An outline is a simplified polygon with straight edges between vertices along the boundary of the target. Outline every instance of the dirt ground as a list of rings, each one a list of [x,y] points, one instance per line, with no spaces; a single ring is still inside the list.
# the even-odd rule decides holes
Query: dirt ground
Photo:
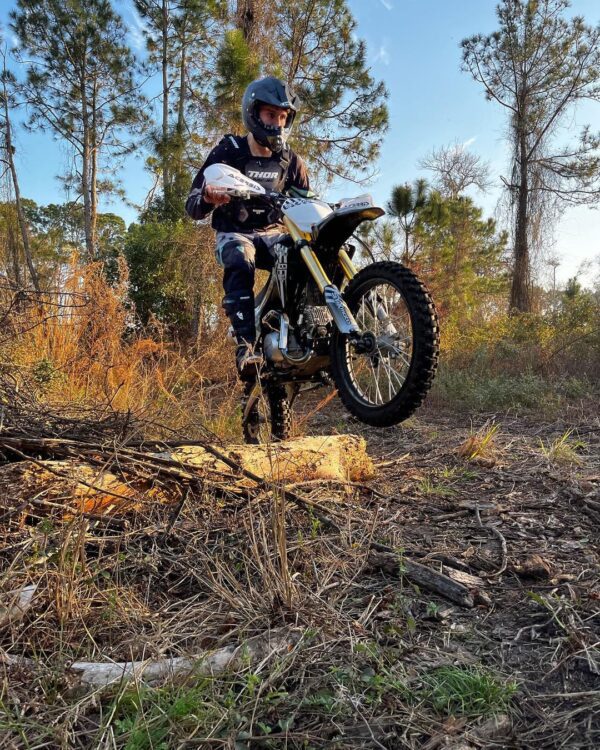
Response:
[[[309,419],[309,433],[347,432],[364,435],[378,472],[374,480],[355,485],[296,483],[292,489],[326,509],[338,529],[287,499],[283,535],[275,520],[278,493],[265,487],[247,497],[192,490],[176,508],[149,509],[128,519],[87,520],[85,526],[62,522],[53,514],[16,515],[8,497],[2,501],[3,527],[0,538],[1,586],[5,592],[32,580],[39,584],[34,605],[21,621],[0,628],[4,680],[0,693],[0,748],[27,748],[347,748],[595,748],[600,746],[600,525],[600,419],[596,403],[549,420],[539,415],[467,415],[425,408],[401,427],[377,430],[353,421],[333,403]],[[288,628],[301,635],[285,656],[210,679],[93,694],[72,697],[67,672],[73,660],[115,661],[192,654],[255,636],[274,628]],[[403,560],[415,560],[439,571],[461,572],[476,595],[474,608],[461,607],[403,578]],[[369,551],[375,541],[395,550],[397,569],[378,566]],[[27,658],[21,665],[7,657]]]
[[[377,526],[391,545],[403,549],[407,556],[421,561],[442,561],[481,577],[493,606],[481,605],[472,610],[442,607],[443,618],[434,622],[427,615],[426,597],[417,597],[413,610],[422,632],[418,641],[448,656],[455,652],[459,662],[482,664],[514,679],[519,686],[512,705],[512,736],[499,741],[500,746],[592,748],[600,745],[600,584],[599,575],[600,467],[600,419],[594,404],[550,423],[539,416],[466,415],[438,414],[427,408],[401,430],[352,429],[366,436],[371,452],[380,462],[376,501],[383,521]],[[479,455],[469,458],[469,452],[491,436]],[[377,609],[370,620],[378,625]]]

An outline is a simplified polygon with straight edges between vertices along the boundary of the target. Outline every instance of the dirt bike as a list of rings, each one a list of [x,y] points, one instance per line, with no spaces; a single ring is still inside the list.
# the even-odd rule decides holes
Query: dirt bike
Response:
[[[291,428],[291,406],[300,391],[333,383],[345,408],[362,422],[375,426],[390,426],[406,420],[421,405],[433,381],[439,354],[439,328],[434,304],[425,286],[410,269],[395,261],[372,262],[358,272],[352,260],[356,247],[348,242],[363,221],[373,221],[386,213],[366,194],[331,205],[317,197],[297,197],[269,191],[234,168],[224,164],[215,164],[205,169],[205,182],[239,200],[259,196],[279,211],[288,234],[272,248],[274,264],[267,282],[255,298],[256,350],[262,351],[264,364],[253,380],[245,383],[242,410],[243,435],[247,444],[287,439]]]

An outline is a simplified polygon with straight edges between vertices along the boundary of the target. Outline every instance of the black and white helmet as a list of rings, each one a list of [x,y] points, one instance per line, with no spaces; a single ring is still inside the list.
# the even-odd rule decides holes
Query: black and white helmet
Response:
[[[289,135],[297,112],[298,98],[288,84],[277,78],[270,76],[253,81],[248,85],[242,99],[242,120],[247,130],[252,133],[258,143],[274,152],[281,152]],[[261,104],[268,104],[288,110],[287,120],[283,128],[264,124],[260,118],[259,113]]]

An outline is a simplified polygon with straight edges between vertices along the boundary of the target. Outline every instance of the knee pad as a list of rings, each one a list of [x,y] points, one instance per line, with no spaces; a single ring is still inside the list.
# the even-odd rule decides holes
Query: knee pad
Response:
[[[217,252],[220,265],[226,269],[232,269],[239,270],[246,269],[254,271],[255,261],[255,250],[254,246],[250,240],[246,241],[232,239],[224,242],[219,248]]]

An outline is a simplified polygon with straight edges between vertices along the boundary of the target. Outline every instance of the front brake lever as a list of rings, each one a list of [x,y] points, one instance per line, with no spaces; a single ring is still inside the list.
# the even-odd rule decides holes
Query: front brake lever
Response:
[[[242,191],[235,189],[224,189],[223,193],[233,199],[243,200],[247,200],[251,197],[249,191]]]

